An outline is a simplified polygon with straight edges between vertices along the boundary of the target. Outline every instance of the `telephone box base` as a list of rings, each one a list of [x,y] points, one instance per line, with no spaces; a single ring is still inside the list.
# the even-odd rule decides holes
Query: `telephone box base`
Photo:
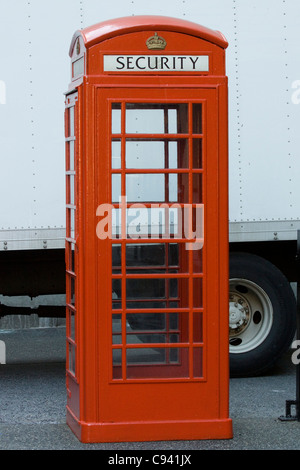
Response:
[[[79,421],[71,412],[67,410],[67,424],[79,440],[84,443],[119,442],[154,441],[189,440],[202,440],[229,439],[233,437],[232,423],[231,419],[200,420],[178,421],[164,421],[116,423],[87,423]]]

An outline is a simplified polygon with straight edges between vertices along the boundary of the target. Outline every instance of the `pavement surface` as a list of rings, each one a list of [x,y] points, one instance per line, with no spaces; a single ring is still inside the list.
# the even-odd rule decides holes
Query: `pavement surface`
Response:
[[[6,343],[6,364],[0,364],[0,450],[96,450],[109,451],[107,455],[128,451],[132,453],[141,451],[180,452],[187,453],[200,450],[300,450],[300,421],[282,421],[278,418],[285,415],[285,400],[294,400],[296,392],[296,369],[291,360],[291,351],[283,357],[272,371],[262,377],[244,378],[235,378],[230,380],[230,416],[233,421],[234,438],[229,440],[179,441],[86,444],[80,443],[66,424],[65,417],[66,396],[65,383],[65,327],[18,330],[0,330],[0,340]]]

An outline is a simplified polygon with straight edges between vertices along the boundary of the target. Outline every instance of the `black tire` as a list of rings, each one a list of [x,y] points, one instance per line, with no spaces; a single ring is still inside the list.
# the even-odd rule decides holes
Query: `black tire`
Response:
[[[229,300],[230,326],[230,373],[231,377],[257,376],[262,374],[272,367],[291,345],[296,329],[296,299],[289,283],[280,270],[268,261],[258,256],[246,253],[231,253],[230,258],[230,285],[229,289],[230,295]]]

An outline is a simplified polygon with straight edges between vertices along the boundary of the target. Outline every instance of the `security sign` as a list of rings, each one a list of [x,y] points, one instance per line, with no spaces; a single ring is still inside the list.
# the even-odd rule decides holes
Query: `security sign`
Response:
[[[145,71],[149,72],[153,71],[158,72],[181,72],[185,71],[192,72],[209,72],[209,58],[207,55],[197,56],[175,55],[169,55],[165,56],[161,55],[104,55],[104,72],[110,72],[114,71],[121,72],[128,72],[132,71],[137,72],[141,72]]]

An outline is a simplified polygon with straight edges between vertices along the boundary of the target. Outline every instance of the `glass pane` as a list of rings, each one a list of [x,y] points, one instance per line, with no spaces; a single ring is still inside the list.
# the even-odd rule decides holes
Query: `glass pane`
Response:
[[[174,169],[178,168],[178,141],[174,141],[168,141],[168,157],[169,161],[168,166],[170,169]]]
[[[165,145],[163,141],[151,140],[126,140],[126,167],[129,168],[143,169],[144,168],[165,168]]]
[[[161,333],[139,333],[135,334],[135,332],[130,332],[127,336],[127,344],[132,344],[149,343],[158,343],[162,344],[166,342],[166,335]]]
[[[188,122],[189,124],[188,115],[188,104],[179,104],[176,106],[177,114],[177,133],[188,133],[189,129]]]
[[[166,168],[174,169],[178,168],[183,169],[189,168],[188,149],[188,139],[169,140],[165,139],[161,140],[149,139],[150,140],[131,139],[127,139],[126,144],[126,168],[147,169]],[[119,153],[121,156],[121,152],[119,149]]]
[[[120,309],[122,305],[121,302],[121,285],[122,287],[121,279],[112,279],[112,309]]]
[[[75,375],[75,365],[76,367],[75,360],[75,347],[73,344],[69,343],[69,349],[68,347],[69,357],[69,371]]]
[[[204,221],[204,206],[201,204],[197,204],[196,208],[191,205],[186,205],[182,211],[183,217],[183,224],[182,222],[185,237],[190,239],[195,240],[195,244],[194,248],[188,248],[191,249],[198,250],[203,247],[199,243],[203,244],[204,226],[203,219]]]
[[[177,109],[173,108],[174,109],[168,109],[168,113],[167,118],[168,121],[167,128],[168,133],[176,134],[177,132]]]
[[[69,204],[75,205],[75,176],[73,175],[68,175],[69,183]]]
[[[142,208],[132,207],[126,210],[127,236],[132,239],[139,239],[137,238],[148,236],[148,208]]]
[[[126,219],[127,227],[127,233],[128,237],[132,239],[136,239],[148,237],[153,238],[157,236],[157,224],[160,223],[160,229],[163,222],[157,220],[153,218],[153,209],[149,208],[139,207],[131,207],[127,209]],[[162,231],[158,232],[162,234]]]
[[[112,264],[113,274],[120,274],[121,272],[121,245],[112,244]]]
[[[202,343],[203,341],[203,314],[201,313],[194,313],[193,316],[193,339],[194,343]]]
[[[122,353],[121,349],[113,349],[113,365],[117,365],[121,364],[121,353]]]
[[[118,203],[120,202],[121,194],[121,175],[117,174],[112,174],[112,203]]]
[[[193,139],[193,168],[196,169],[201,169],[202,167],[202,139]]]
[[[194,103],[193,106],[193,133],[196,134],[201,134],[202,132],[202,104],[200,103]]]
[[[127,308],[164,308],[169,307],[173,308],[180,307],[184,308],[188,307],[188,279],[183,278],[134,278],[126,280],[126,301]]]
[[[67,237],[73,238],[74,240],[75,236],[75,209],[67,209]]]
[[[137,272],[132,270],[135,267],[143,268],[149,272],[155,272],[152,267],[159,266],[165,266],[165,244],[131,244],[126,246],[126,264],[127,272]]]
[[[166,348],[131,348],[126,351],[127,366],[129,364],[166,364]]]
[[[122,366],[121,368],[122,360],[122,350],[120,349],[113,349],[112,353],[113,361],[113,379],[118,379],[122,378]]]
[[[112,211],[112,238],[120,238],[121,234],[121,209],[117,209],[113,208]],[[119,203],[119,201],[116,202]]]
[[[195,204],[198,204],[203,202],[202,193],[202,174],[200,173],[194,173],[193,176],[193,201],[191,201]]]
[[[164,119],[164,110],[160,106],[157,108],[153,107],[149,109],[145,108],[141,105],[130,105],[130,104],[126,106],[126,132],[131,134],[136,133],[153,134],[151,133],[163,134],[165,130]]]
[[[69,303],[74,306],[75,306],[75,279],[72,275],[72,277],[70,277],[70,301]]]
[[[177,141],[177,156],[178,154],[177,161],[177,167],[180,168],[184,169],[185,168],[189,168],[189,153],[188,140],[186,139],[181,139]],[[173,150],[174,153],[174,147],[172,150]]]
[[[179,245],[175,243],[165,244],[158,244],[130,244],[126,246],[126,273],[137,273],[141,272],[156,273],[154,272],[160,273],[167,272],[166,269],[171,268],[168,272],[173,273],[178,272],[179,258]],[[188,254],[182,245],[183,251],[181,255],[182,271],[183,272],[188,272],[187,264],[188,262]],[[118,266],[118,263],[121,263],[121,252],[116,250],[118,245],[116,245],[115,252],[113,259],[114,266]],[[184,271],[183,270],[184,264],[186,265]]]
[[[186,250],[191,251],[189,250],[196,251],[202,250],[203,246],[203,236],[204,230],[203,223],[203,219],[200,214],[203,214],[203,206],[198,205],[200,206],[192,209],[192,217],[190,212],[184,223],[185,232],[185,236],[193,241],[190,243],[186,243]]]
[[[189,166],[188,151],[188,139],[169,140],[167,139],[159,140],[151,139],[147,140],[135,139],[127,139],[126,144],[126,168],[146,169],[167,168],[174,169],[178,168],[183,169],[187,169]],[[121,156],[121,151],[119,148],[118,152]],[[116,140],[112,143],[118,143]],[[115,154],[118,153],[116,149]]]
[[[177,140],[168,141],[168,148],[169,168],[172,169],[180,168],[181,169],[185,169],[189,168],[189,161],[188,154],[189,156],[188,139],[179,139]]]
[[[74,171],[75,169],[75,140],[74,142],[73,140],[68,142],[69,148],[69,169],[70,171]]]
[[[163,174],[126,174],[126,194],[128,202],[163,202],[165,199],[165,179]]]
[[[83,74],[84,72],[84,57],[82,57],[77,60],[73,62],[73,77],[76,77]]]
[[[193,250],[193,273],[195,274],[202,273],[203,271],[203,251],[201,250]]]
[[[138,104],[131,103],[126,105],[126,133],[135,134],[152,134],[175,133],[188,133],[188,107],[187,103],[181,104]]]
[[[69,264],[68,269],[73,272],[75,273],[75,244],[73,243],[69,243]]]
[[[188,363],[188,348],[170,348],[166,347],[158,348],[146,348],[131,348],[126,351],[127,374],[127,378],[131,379],[136,378],[181,378],[189,376]],[[144,367],[137,367],[137,365],[144,365]]]
[[[168,175],[169,183],[169,202],[177,202],[178,200],[178,175],[176,174],[170,174]]]
[[[137,331],[142,332],[154,330],[166,331],[166,314],[162,313],[158,313],[142,314],[136,313],[138,314],[127,314],[126,318],[129,325],[130,325],[131,331]]]
[[[202,278],[195,278],[193,281],[193,304],[195,308],[202,308],[203,306],[203,295],[202,282]]]
[[[113,104],[112,107],[112,133],[115,134],[120,134],[121,132],[121,104]]]
[[[127,314],[126,318],[127,322],[127,344],[152,343],[169,343],[188,342],[188,313],[160,313],[141,313]]]
[[[113,340],[113,344],[121,344],[122,342],[122,338],[121,333],[122,335],[122,329],[121,318],[122,318],[121,314],[113,314],[112,317],[112,326]]]
[[[121,167],[121,140],[113,140],[112,142],[112,146],[111,150],[112,154],[112,169],[120,169]]]
[[[75,135],[74,120],[74,113],[75,109],[73,105],[72,107],[69,108],[69,137],[71,137]]]
[[[167,321],[168,325],[167,328],[171,331],[180,329],[179,328],[179,318],[182,317],[182,320],[188,321],[188,317],[186,314],[170,313],[168,314],[167,315]],[[181,339],[181,343],[183,340],[184,339]]]
[[[136,278],[132,279],[126,279],[126,286],[127,308],[137,308],[142,305],[150,308],[154,306],[156,301],[158,303],[158,308],[166,305],[162,300],[166,299],[165,279],[157,279],[149,278],[145,279],[141,278]],[[142,302],[147,299],[149,302]]]
[[[189,176],[186,172],[182,174],[178,174],[177,185],[178,189],[177,190],[177,201],[176,198],[174,202],[185,203],[189,203]],[[174,190],[172,194],[175,199],[175,195]]]
[[[71,340],[75,341],[75,313],[73,310],[69,309],[68,308],[69,324],[68,335]]]
[[[168,253],[168,265],[171,266],[178,266],[179,262],[179,245],[174,243],[170,243],[168,247],[169,248]]]
[[[75,209],[70,209],[70,234],[71,238],[75,239]]]
[[[182,222],[184,209],[185,208],[168,206],[146,208],[133,205],[127,209],[127,213],[126,217],[127,223],[127,231],[128,237],[132,239],[146,238],[168,238],[181,239],[184,235]],[[120,214],[118,219],[116,219],[116,223],[121,224]],[[120,227],[116,227],[114,231],[120,231]],[[115,219],[113,218],[113,224]]]
[[[152,202],[189,203],[189,179],[188,174],[175,174],[126,174],[126,194],[128,202]],[[195,194],[194,199],[200,202],[201,192],[199,192],[201,188],[200,183],[202,178],[197,175],[195,178]],[[165,188],[168,190],[166,195]],[[119,195],[121,191],[118,189]]]

